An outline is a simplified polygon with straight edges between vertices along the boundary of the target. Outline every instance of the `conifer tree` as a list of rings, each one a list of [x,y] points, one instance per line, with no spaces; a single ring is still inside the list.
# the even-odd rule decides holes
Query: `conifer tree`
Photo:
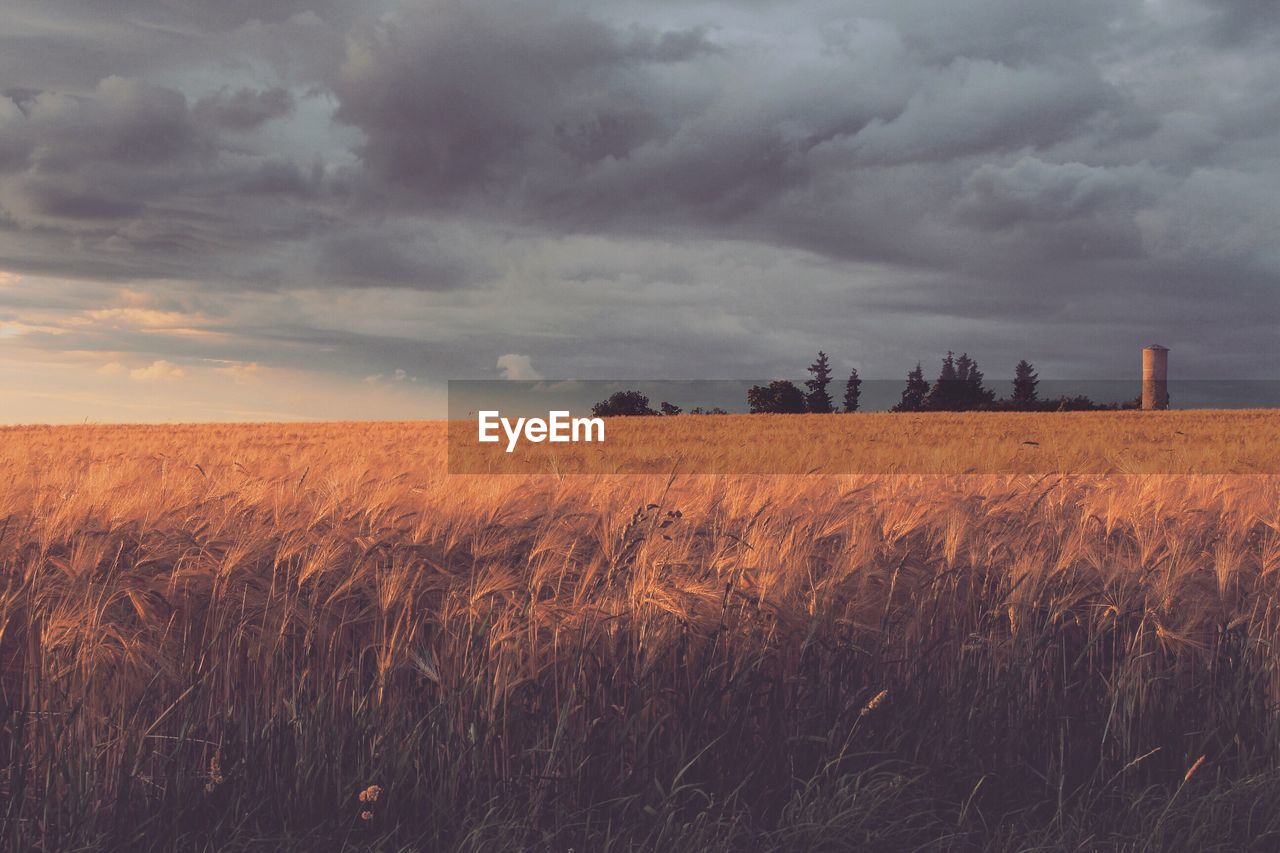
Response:
[[[957,363],[953,352],[949,350],[944,359],[937,379],[927,393],[924,403],[926,409],[943,411],[954,410],[958,407],[960,393],[960,386],[957,368]]]
[[[993,403],[995,398],[994,392],[983,387],[984,375],[975,360],[963,353],[956,361],[957,373],[957,379],[959,384],[958,399],[959,408],[963,410],[975,409]]]
[[[906,385],[902,393],[900,402],[892,408],[894,412],[915,412],[923,410],[926,397],[930,390],[929,384],[924,378],[921,364],[917,363],[916,367],[908,373]]]
[[[808,411],[812,413],[830,413],[834,411],[833,401],[827,389],[831,381],[831,369],[829,360],[825,352],[819,351],[817,360],[807,368],[812,377],[804,383],[809,392],[806,396]]]
[[[846,388],[843,400],[843,408],[844,412],[849,413],[856,412],[859,406],[860,390],[860,386],[862,382],[855,367],[851,372],[850,376],[846,384]]]
[[[1013,392],[1011,400],[1015,405],[1025,407],[1038,402],[1037,386],[1038,382],[1038,376],[1034,370],[1033,365],[1024,359],[1019,361],[1015,368],[1015,375],[1013,385]]]

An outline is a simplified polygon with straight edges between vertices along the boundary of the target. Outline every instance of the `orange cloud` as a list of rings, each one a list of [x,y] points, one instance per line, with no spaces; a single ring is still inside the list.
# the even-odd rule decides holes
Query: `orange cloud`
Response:
[[[257,381],[261,379],[265,369],[255,362],[231,362],[214,369],[217,373],[233,378],[238,381]]]
[[[94,309],[87,312],[90,317],[101,322],[115,323],[126,325],[149,327],[161,327],[178,325],[187,320],[186,316],[181,313],[142,308],[110,308],[106,309]]]
[[[129,374],[132,379],[142,381],[175,380],[186,376],[186,370],[166,360],[158,360],[144,368],[138,368],[131,370]]]
[[[66,330],[55,325],[39,324],[31,324],[18,321],[14,321],[0,325],[0,337],[14,337],[34,333],[39,333],[55,335],[65,334]]]

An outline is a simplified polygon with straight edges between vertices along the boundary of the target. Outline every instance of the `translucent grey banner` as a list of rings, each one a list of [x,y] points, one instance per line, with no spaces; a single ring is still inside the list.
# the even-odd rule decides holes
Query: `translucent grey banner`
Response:
[[[861,380],[852,395],[844,382],[832,381],[823,398],[801,380],[466,380],[449,382],[449,471],[453,473],[641,474],[1075,473],[1280,473],[1280,380],[1172,380],[1146,398],[1168,403],[1168,411],[1142,410],[1143,380],[1041,380],[1032,389],[1001,382]]]
[[[664,401],[679,407],[683,413],[721,409],[728,413],[749,413],[748,393],[752,387],[767,387],[776,380],[451,380],[448,384],[449,419],[467,418],[483,407],[535,414],[553,408],[568,409],[579,415],[589,413],[594,405],[619,392],[634,391],[645,397],[656,412]],[[1280,380],[1169,380],[1167,386],[1171,409],[1280,409]],[[1037,408],[1056,408],[1053,404],[1066,400],[1068,408],[1078,405],[1081,397],[1103,406],[1137,405],[1142,393],[1142,380],[1087,379],[1083,380],[1040,380],[1036,386]],[[858,411],[887,411],[901,403],[905,380],[860,380]],[[993,402],[980,408],[1009,409],[1014,390],[1012,381],[984,381],[983,386],[994,393]],[[827,390],[837,410],[842,407],[846,383],[834,379]],[[803,379],[787,380],[803,393],[808,392]]]

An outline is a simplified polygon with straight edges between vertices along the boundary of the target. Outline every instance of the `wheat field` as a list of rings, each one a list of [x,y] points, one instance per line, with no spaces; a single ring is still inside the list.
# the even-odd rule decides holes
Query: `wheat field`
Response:
[[[1280,415],[1270,410],[1067,412],[1052,414],[997,412],[920,414],[876,412],[830,418],[786,415],[651,417],[611,418],[605,443],[521,443],[508,453],[501,445],[479,443],[475,422],[461,419],[449,422],[448,471],[457,474],[939,474],[1280,474]]]
[[[1236,850],[1280,848],[1280,669],[1274,647],[1280,631],[1280,478],[1256,474],[1077,473],[746,475],[448,475],[443,423],[27,427],[0,430],[0,848],[42,850]],[[1202,428],[1209,415],[1166,413],[1151,441]],[[973,415],[949,433],[958,451],[982,438],[985,416]],[[750,430],[812,428],[823,416],[751,420]],[[1085,415],[1092,452],[1116,414]],[[1253,427],[1219,413],[1215,429],[1247,439]],[[1252,463],[1275,467],[1280,449],[1255,441]],[[1037,415],[1021,424],[1056,430],[1061,415]],[[707,418],[737,431],[742,418]]]

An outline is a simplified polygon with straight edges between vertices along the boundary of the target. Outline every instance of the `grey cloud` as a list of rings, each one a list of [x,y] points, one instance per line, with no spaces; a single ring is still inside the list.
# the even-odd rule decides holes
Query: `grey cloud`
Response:
[[[620,79],[648,65],[683,62],[708,51],[703,33],[623,34],[588,16],[569,13],[556,4],[534,3],[517,18],[493,2],[465,3],[446,0],[364,28],[352,36],[344,66],[334,88],[341,102],[335,117],[362,130],[367,138],[361,154],[369,168],[395,186],[407,185],[420,197],[439,202],[463,192],[501,191],[518,182],[530,159],[555,153],[557,148],[593,159],[626,153],[646,139],[662,134],[661,120],[644,110],[643,92],[627,93]]]
[[[900,114],[887,121],[877,120],[853,137],[850,143],[863,161],[891,163],[955,158],[981,152],[1013,150],[1027,145],[1045,147],[1065,137],[1086,118],[1118,102],[1116,94],[1089,69],[1073,67],[1012,67],[988,60],[960,59],[928,78],[912,96]]]
[[[105,3],[88,0],[8,0],[4,31],[0,33],[0,79],[6,87],[41,89],[85,95],[103,78],[114,76],[167,82],[208,80],[187,92],[193,98],[206,94],[209,88],[271,88],[273,84],[311,84],[339,62],[344,31],[358,14],[376,14],[380,0],[357,4],[334,0],[313,3],[273,2],[233,3],[161,0],[115,0]],[[279,79],[256,80],[266,68]]]
[[[252,21],[279,22],[299,14],[310,13],[346,20],[351,14],[343,0],[216,0],[114,0],[108,9],[94,0],[41,0],[40,6],[73,20],[103,16],[167,27],[188,27],[208,31],[231,29]]]
[[[246,88],[231,91],[226,89],[201,98],[195,103],[193,112],[196,119],[227,130],[244,131],[256,129],[270,120],[286,116],[294,109],[294,100],[288,91],[280,86],[260,91]]]
[[[1182,184],[1139,213],[1137,218],[1146,246],[1153,257],[1168,262],[1195,265],[1211,275],[1246,272],[1262,273],[1280,276],[1280,251],[1275,244],[1274,223],[1280,219],[1280,183],[1272,176],[1266,179],[1237,170],[1221,169],[1202,169],[1195,172]]]
[[[19,195],[29,206],[30,211],[40,217],[73,220],[113,220],[133,216],[143,211],[143,205],[138,202],[98,192],[82,181],[43,180],[37,179],[28,180],[19,190]]]
[[[34,149],[29,159],[40,172],[69,172],[102,162],[150,168],[179,158],[209,153],[209,141],[192,121],[184,94],[172,89],[125,78],[109,77],[101,81],[91,95],[80,96],[44,91],[24,98],[16,112],[0,113],[0,139],[12,144],[24,143]]]
[[[883,181],[874,170],[897,165],[947,163],[1026,148],[1046,149],[1083,132],[1087,121],[1105,111],[1122,111],[1126,102],[1089,63],[1059,59],[1040,65],[955,57],[936,64],[915,54],[896,26],[862,26],[841,32],[831,51],[768,71],[752,68],[763,57],[741,44],[710,42],[700,30],[667,32],[652,44],[675,40],[698,47],[676,53],[655,50],[602,20],[555,5],[532,29],[518,28],[493,5],[445,2],[354,37],[336,91],[341,105],[336,116],[366,134],[361,156],[380,193],[409,206],[469,205],[578,230],[610,229],[646,233],[724,234],[823,249],[843,256],[893,258],[903,251],[902,239],[877,240],[872,232],[883,226],[901,239],[904,227],[922,206],[951,206],[943,187],[933,186],[929,198],[869,198],[865,188]],[[1052,17],[1045,7],[1036,13],[1046,27]],[[503,55],[500,65],[479,59]]]
[[[1274,37],[1276,28],[1280,26],[1280,6],[1271,0],[1201,0],[1216,13],[1212,27],[1214,37],[1228,44],[1235,44],[1265,37]]]
[[[256,154],[242,146],[253,143],[251,121],[261,124],[269,114],[287,118],[293,103],[283,89],[227,90],[191,108],[185,95],[175,88],[110,76],[83,95],[41,90],[0,101],[0,149],[8,175],[0,180],[0,207],[9,219],[10,229],[0,233],[0,268],[108,279],[198,279],[214,277],[223,282],[240,280],[249,286],[272,286],[271,264],[259,256],[282,244],[309,241],[332,216],[342,197],[328,192],[331,182],[318,162],[306,172],[287,159]],[[228,124],[236,126],[236,147],[220,136]]]
[[[0,33],[0,80],[18,87],[70,91],[85,91],[101,80],[112,75],[134,76],[157,64],[157,58],[170,49],[179,52],[182,46],[190,47],[187,39],[177,34],[158,32],[145,39],[134,33],[128,38],[115,26],[86,26],[82,29],[58,23],[56,36],[45,31]]]
[[[859,4],[853,15],[885,19],[901,28],[908,43],[931,61],[944,64],[962,56],[1014,64],[1035,63],[1067,56],[1076,59],[1104,47],[1121,27],[1141,21],[1142,0],[1078,0],[1065,4],[1052,0],[983,0],[942,12],[934,0],[869,0]]]
[[[7,99],[21,112],[25,114],[31,102],[40,94],[40,90],[31,88],[21,87],[12,87],[3,91],[3,97]]]
[[[462,258],[428,235],[421,233],[397,236],[384,230],[341,234],[324,240],[318,248],[316,275],[322,280],[347,287],[402,287],[420,290],[446,290],[483,279],[488,270],[482,260]]]
[[[628,157],[636,147],[669,134],[661,119],[652,112],[639,109],[628,110],[596,112],[577,121],[567,120],[556,123],[554,130],[557,146],[577,160],[586,163],[596,163],[607,158],[620,159]]]
[[[649,42],[648,54],[654,61],[666,63],[688,61],[702,54],[717,53],[721,50],[708,38],[708,30],[704,27],[685,30],[664,32],[655,39],[651,34],[644,34],[641,39]]]
[[[474,374],[476,364],[482,361],[487,365],[493,358],[487,354],[488,343],[476,340],[446,342],[385,332],[369,333],[291,323],[287,318],[279,318],[278,322],[258,325],[242,324],[233,329],[234,334],[253,348],[246,352],[246,357],[302,369],[322,368],[345,376],[361,376],[378,369],[392,370],[403,369],[414,376],[423,373],[436,379]]]
[[[987,228],[1007,228],[1022,222],[1057,222],[1091,215],[1107,209],[1135,210],[1142,199],[1155,193],[1164,181],[1148,164],[1116,167],[1090,166],[1077,162],[1055,163],[1026,155],[1010,165],[988,163],[978,167],[965,178],[962,194],[957,203],[957,213]]]
[[[315,193],[322,179],[314,172],[310,175],[305,175],[297,165],[287,160],[272,159],[263,162],[237,186],[239,191],[247,194],[275,196],[306,196]]]
[[[4,138],[0,136],[0,173],[24,171],[28,167],[33,148],[32,144],[28,141],[14,136]]]

